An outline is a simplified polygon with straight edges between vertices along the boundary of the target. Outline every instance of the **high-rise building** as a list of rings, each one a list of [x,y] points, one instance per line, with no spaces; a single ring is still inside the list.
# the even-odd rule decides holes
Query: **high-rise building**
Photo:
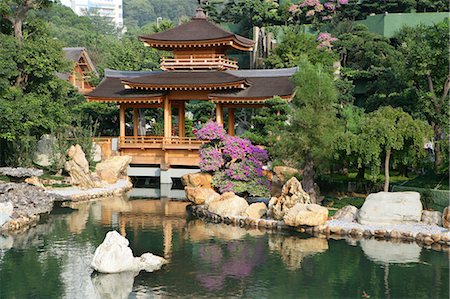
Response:
[[[123,0],[61,0],[61,4],[65,6],[70,7],[77,15],[81,16],[92,15],[96,15],[109,18],[113,24],[117,27],[123,27]]]

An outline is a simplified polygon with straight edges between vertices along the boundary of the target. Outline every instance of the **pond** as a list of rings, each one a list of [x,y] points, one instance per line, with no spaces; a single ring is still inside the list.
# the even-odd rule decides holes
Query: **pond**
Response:
[[[188,218],[186,212],[187,203],[164,200],[113,198],[76,205],[76,209],[58,208],[38,225],[25,233],[14,236],[0,236],[0,298],[208,298],[215,297],[240,298],[380,298],[449,298],[449,257],[447,253],[424,249],[414,244],[403,244],[372,240],[353,241],[312,238],[302,234],[245,229],[219,224],[212,224]],[[103,275],[94,273],[89,266],[95,249],[103,240],[106,233],[113,229],[126,234],[135,255],[150,252],[165,257],[170,263],[155,273],[140,272],[135,278],[133,274]]]

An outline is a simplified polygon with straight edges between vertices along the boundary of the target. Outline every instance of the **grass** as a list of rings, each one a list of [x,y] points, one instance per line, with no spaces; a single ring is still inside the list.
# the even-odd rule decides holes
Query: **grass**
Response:
[[[65,178],[62,176],[52,175],[51,173],[47,172],[45,172],[41,177],[40,175],[40,179],[55,180],[62,180]]]
[[[62,184],[44,184],[45,187],[60,188],[72,187],[72,185],[68,184],[60,183]]]
[[[6,182],[4,183],[10,182],[10,180],[8,176],[6,176],[0,175],[0,182]]]

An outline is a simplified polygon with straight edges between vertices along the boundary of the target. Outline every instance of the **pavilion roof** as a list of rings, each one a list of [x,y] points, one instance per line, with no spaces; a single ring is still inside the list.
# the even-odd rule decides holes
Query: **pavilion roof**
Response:
[[[122,83],[131,88],[135,88],[159,90],[210,90],[236,88],[244,89],[248,84],[245,78],[235,76],[235,75],[220,71],[173,71],[169,72],[159,72],[139,77],[122,79]]]
[[[252,50],[254,44],[253,40],[244,37],[225,30],[208,20],[201,9],[197,11],[197,15],[189,22],[168,30],[150,35],[139,36],[139,38],[149,46],[166,50],[177,48],[204,47],[221,46],[227,46],[242,50],[248,51]]]

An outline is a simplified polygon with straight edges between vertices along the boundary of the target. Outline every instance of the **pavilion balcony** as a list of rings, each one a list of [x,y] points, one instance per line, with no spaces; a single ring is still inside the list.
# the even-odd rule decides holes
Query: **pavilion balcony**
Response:
[[[193,150],[197,150],[207,141],[198,140],[193,137],[174,137],[152,136],[128,136],[124,137],[119,137],[119,149],[160,149],[164,150],[168,149]]]
[[[189,56],[178,56],[174,58],[162,58],[161,69],[166,70],[223,70],[227,69],[236,70],[238,69],[238,65],[237,60],[228,58],[224,55],[198,55],[194,56],[193,55]]]

